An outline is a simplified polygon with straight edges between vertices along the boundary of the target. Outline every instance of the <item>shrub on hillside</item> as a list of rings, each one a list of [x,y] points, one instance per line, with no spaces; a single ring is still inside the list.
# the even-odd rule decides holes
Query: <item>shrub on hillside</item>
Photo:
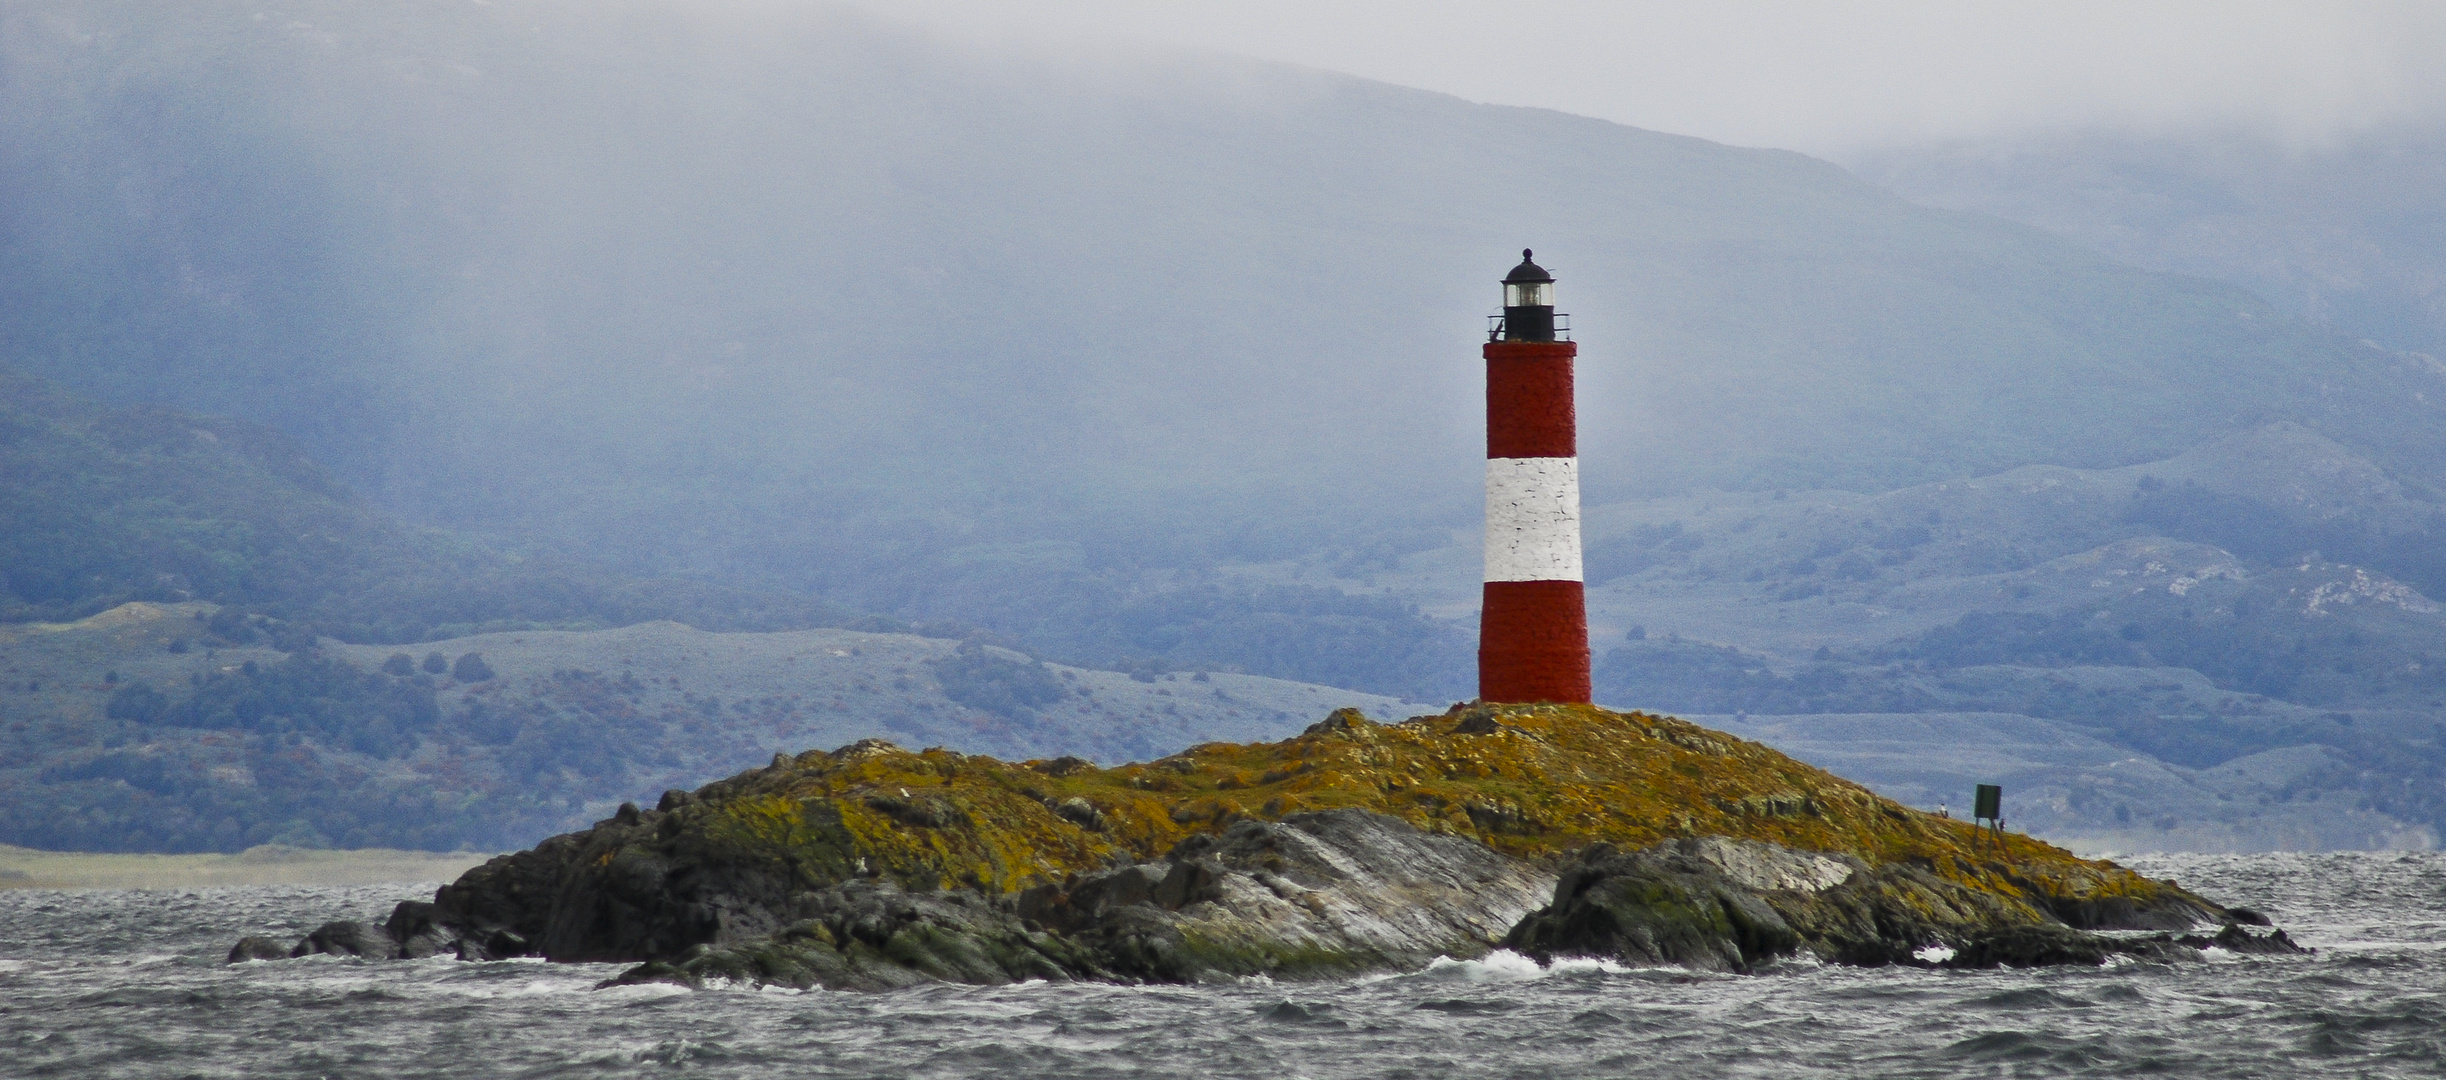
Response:
[[[105,709],[107,718],[145,724],[157,722],[169,708],[170,702],[166,695],[142,680],[135,680],[120,686],[110,697]]]
[[[1014,660],[971,642],[964,644],[952,655],[927,661],[948,698],[956,702],[1009,718],[1032,714],[1037,707],[1062,699],[1070,692],[1040,662],[1033,660]]]
[[[211,675],[188,700],[164,711],[160,722],[177,727],[239,731],[276,736],[298,736],[378,757],[396,756],[412,748],[418,735],[431,728],[440,717],[434,691],[411,682],[399,682],[314,654],[300,654],[267,666],[247,662],[236,671]]]

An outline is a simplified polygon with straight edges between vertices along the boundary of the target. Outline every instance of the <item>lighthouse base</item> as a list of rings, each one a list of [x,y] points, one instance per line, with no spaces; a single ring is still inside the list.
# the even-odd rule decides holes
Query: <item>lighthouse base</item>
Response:
[[[1488,581],[1484,586],[1479,655],[1479,698],[1494,703],[1590,703],[1592,695],[1590,653],[1587,639],[1584,588],[1581,581]]]

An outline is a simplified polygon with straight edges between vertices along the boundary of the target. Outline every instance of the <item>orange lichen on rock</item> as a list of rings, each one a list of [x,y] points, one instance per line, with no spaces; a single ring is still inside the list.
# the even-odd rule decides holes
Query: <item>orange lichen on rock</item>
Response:
[[[1967,823],[1917,811],[1764,746],[1668,717],[1585,706],[1473,704],[1391,725],[1341,710],[1297,737],[1269,744],[1204,744],[1156,761],[1101,768],[1073,758],[1012,764],[938,749],[914,752],[871,740],[831,753],[812,752],[709,786],[673,824],[735,859],[787,858],[810,882],[884,876],[912,888],[966,887],[1005,893],[1126,862],[1154,860],[1193,835],[1219,833],[1235,821],[1351,807],[1390,815],[1428,832],[1469,837],[1511,856],[1551,863],[1600,841],[1633,850],[1676,838],[1718,836],[1855,857],[1872,866],[1904,862],[2050,919],[2090,925],[2086,912],[2189,897],[2173,886],[2020,835],[1984,836]]]

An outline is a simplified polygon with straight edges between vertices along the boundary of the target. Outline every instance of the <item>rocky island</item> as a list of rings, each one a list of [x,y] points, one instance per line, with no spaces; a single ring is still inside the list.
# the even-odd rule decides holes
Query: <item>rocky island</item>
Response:
[[[977,983],[1077,979],[1183,982],[1230,976],[1317,977],[1406,969],[1506,948],[1543,960],[1574,955],[1739,972],[1804,954],[1832,964],[1990,966],[2101,962],[2115,954],[2173,958],[2214,945],[2240,951],[2294,951],[2282,931],[2249,932],[2266,918],[2021,835],[1983,836],[1968,823],[1917,811],[1759,745],[1672,718],[1581,706],[1471,704],[1389,725],[1345,709],[1281,743],[1202,745],[1160,760],[1105,769],[1075,758],[1017,763],[874,741],[791,757],[615,816],[473,869],[426,901],[403,902],[382,926],[332,922],[294,945],[247,937],[232,961],[333,953],[363,956],[635,962],[619,980],[880,989],[931,980]]]

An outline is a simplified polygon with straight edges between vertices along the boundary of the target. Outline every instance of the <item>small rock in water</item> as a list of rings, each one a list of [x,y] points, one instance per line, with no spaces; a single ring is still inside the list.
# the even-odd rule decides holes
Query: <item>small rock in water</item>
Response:
[[[2203,941],[2189,936],[2181,939],[2183,943],[2202,948],[2213,946],[2235,953],[2269,955],[2284,955],[2305,954],[2312,951],[2297,944],[2280,928],[2265,934],[2253,934],[2240,926],[2229,924],[2217,934]]]
[[[400,955],[398,944],[385,932],[356,921],[336,921],[324,925],[311,933],[287,953],[292,958],[321,954],[352,956],[370,959],[397,959]]]
[[[418,959],[447,953],[460,954],[457,938],[438,922],[434,905],[428,902],[401,901],[382,928],[385,935],[395,943],[401,958]]]
[[[2040,924],[1997,927],[1989,930],[1964,943],[1946,963],[1949,967],[1974,968],[2061,966],[2101,966],[2110,955],[2146,952],[2143,944],[2118,941],[2066,927]]]
[[[290,948],[271,938],[259,936],[248,936],[240,939],[228,954],[227,962],[232,964],[253,961],[262,961],[288,959],[291,954]]]

